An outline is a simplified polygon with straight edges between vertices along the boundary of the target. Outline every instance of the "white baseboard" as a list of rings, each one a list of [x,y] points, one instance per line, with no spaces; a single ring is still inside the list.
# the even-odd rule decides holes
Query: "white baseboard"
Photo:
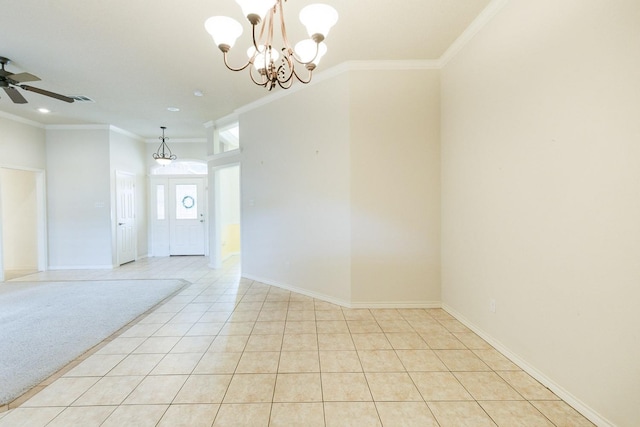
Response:
[[[250,275],[242,274],[242,277],[262,283],[280,288],[294,292],[314,298],[327,302],[338,305],[348,308],[351,308],[349,303],[345,301],[323,294],[311,291],[301,288],[287,284],[278,283],[273,281],[255,276]]]
[[[304,295],[348,308],[379,308],[383,309],[392,308],[441,308],[441,302],[437,301],[398,301],[376,302],[349,302],[324,294],[297,287],[292,285],[280,283],[250,275],[242,274],[242,277],[280,288],[284,289]]]
[[[38,266],[29,265],[27,266],[24,265],[20,266],[14,266],[16,265],[9,266],[5,265],[4,267],[5,271],[38,271]]]
[[[73,265],[71,266],[48,266],[48,270],[93,270],[112,269],[115,267],[112,265]]]
[[[587,405],[571,393],[541,372],[518,355],[514,353],[499,341],[479,328],[461,314],[447,304],[443,303],[442,308],[495,348],[506,357],[546,387],[596,425],[600,427],[616,427],[613,423],[609,421]]]
[[[237,256],[241,254],[241,252],[229,252],[224,258],[223,256],[222,262],[226,261],[227,260],[232,257]]]
[[[441,302],[437,301],[413,301],[409,302],[405,301],[391,301],[389,302],[352,302],[350,305],[351,308],[378,308],[385,309],[389,308],[393,309],[412,308],[441,308]]]

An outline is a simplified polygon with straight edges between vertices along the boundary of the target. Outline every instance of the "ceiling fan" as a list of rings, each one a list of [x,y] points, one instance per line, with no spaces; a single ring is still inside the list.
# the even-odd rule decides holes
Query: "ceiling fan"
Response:
[[[24,104],[28,102],[16,88],[18,87],[24,90],[34,92],[46,96],[70,103],[74,102],[73,98],[24,84],[21,84],[25,82],[40,81],[40,78],[27,72],[15,74],[5,70],[5,65],[11,61],[7,58],[0,56],[0,62],[1,66],[0,75],[0,85],[15,104]]]

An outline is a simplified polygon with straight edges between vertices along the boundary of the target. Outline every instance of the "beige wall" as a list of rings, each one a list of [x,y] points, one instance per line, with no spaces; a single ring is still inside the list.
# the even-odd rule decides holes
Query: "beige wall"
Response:
[[[38,270],[37,212],[36,177],[34,172],[14,169],[0,168],[1,199],[0,204],[1,208],[0,217],[2,228],[2,251],[3,256],[2,263],[4,270]]]
[[[437,70],[354,70],[345,72],[241,114],[240,127],[242,146],[242,253],[243,275],[305,292],[346,305],[407,306],[439,305],[440,293],[439,272],[440,222],[439,165],[439,75]],[[379,83],[395,79],[393,89]]]
[[[109,129],[105,128],[87,129],[81,128],[47,129],[47,189],[49,244],[49,265],[52,269],[75,268],[110,268],[112,265],[110,160],[109,153]]]
[[[350,301],[349,143],[348,100],[349,77],[344,74],[336,78],[319,83],[241,114],[240,119],[240,130],[243,149],[241,175],[242,201],[242,268],[244,276],[296,289],[339,302]]]
[[[442,293],[444,305],[549,381],[555,389],[602,425],[635,426],[640,419],[640,316],[637,304],[640,299],[640,93],[640,3],[634,0],[569,0],[511,1],[442,72]],[[496,313],[489,311],[489,299],[496,299]]]
[[[352,304],[410,306],[440,305],[440,164],[439,70],[351,71],[350,96],[351,266]]]

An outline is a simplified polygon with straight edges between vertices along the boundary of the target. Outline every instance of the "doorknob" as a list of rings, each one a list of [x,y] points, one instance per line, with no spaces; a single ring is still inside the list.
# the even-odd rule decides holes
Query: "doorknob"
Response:
[[[119,222],[118,225],[120,226],[125,224],[126,223]]]

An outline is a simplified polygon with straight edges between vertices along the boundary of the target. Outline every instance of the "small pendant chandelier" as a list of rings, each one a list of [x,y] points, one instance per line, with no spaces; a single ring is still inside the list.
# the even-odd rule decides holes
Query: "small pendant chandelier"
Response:
[[[153,154],[153,158],[155,159],[157,163],[164,166],[169,164],[178,157],[172,153],[165,141],[170,138],[165,138],[165,134],[164,134],[166,127],[161,125],[162,132],[162,136],[160,137],[161,143],[156,153]]]
[[[256,84],[271,90],[277,85],[284,89],[291,88],[294,78],[304,84],[311,82],[312,73],[327,50],[326,45],[323,41],[328,34],[330,29],[338,21],[338,13],[334,8],[325,4],[311,4],[301,10],[299,17],[311,38],[299,41],[293,49],[288,40],[283,11],[283,3],[287,0],[234,0],[239,4],[252,27],[253,45],[246,51],[249,58],[247,63],[238,68],[231,67],[228,62],[228,53],[244,30],[241,24],[227,16],[213,16],[205,21],[205,27],[218,47],[223,53],[225,66],[232,71],[241,71],[248,67],[251,80]],[[279,25],[281,29],[282,46],[279,51],[273,45],[274,39],[273,34],[277,16],[279,16]],[[295,67],[297,63],[307,69],[307,77],[301,76]],[[281,54],[282,58],[278,63]]]

